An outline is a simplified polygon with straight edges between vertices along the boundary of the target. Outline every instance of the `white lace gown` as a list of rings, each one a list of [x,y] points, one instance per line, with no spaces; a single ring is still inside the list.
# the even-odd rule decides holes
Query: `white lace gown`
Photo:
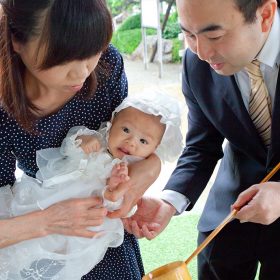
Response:
[[[44,209],[57,202],[72,198],[84,198],[93,195],[102,196],[107,179],[110,175],[113,166],[121,160],[111,158],[104,148],[99,152],[86,156],[79,146],[80,142],[75,140],[78,135],[87,134],[95,134],[104,144],[104,137],[98,132],[92,131],[82,127],[75,127],[70,130],[61,147],[37,151],[37,162],[39,170],[35,179],[24,175],[21,180],[12,187],[8,186],[0,188],[0,219],[20,215],[37,210]],[[17,280],[21,279],[30,280],[52,280],[56,279],[63,280],[77,280],[90,271],[103,257],[108,247],[118,247],[123,241],[124,231],[121,219],[111,219],[105,218],[105,222],[101,226],[89,228],[94,231],[101,231],[98,236],[90,239],[86,238],[57,235],[51,235],[26,241],[4,248],[0,250],[0,280]],[[109,210],[116,210],[121,205],[121,200],[115,203],[108,203],[104,202]]]

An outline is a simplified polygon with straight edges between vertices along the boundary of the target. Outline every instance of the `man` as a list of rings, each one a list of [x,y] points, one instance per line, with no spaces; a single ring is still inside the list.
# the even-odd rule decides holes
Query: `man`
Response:
[[[125,222],[128,230],[140,237],[145,236],[151,240],[164,229],[173,215],[191,209],[204,189],[218,160],[222,159],[216,179],[212,187],[198,226],[199,232],[198,243],[202,242],[233,208],[240,209],[235,219],[223,229],[198,257],[199,280],[220,279],[224,280],[235,279],[245,280],[254,279],[259,261],[261,263],[260,279],[278,279],[280,260],[280,193],[279,172],[268,183],[258,184],[280,160],[280,89],[277,85],[280,59],[280,23],[276,0],[177,0],[180,23],[189,47],[184,57],[183,90],[188,107],[188,131],[186,139],[186,146],[171,177],[166,186],[161,199],[144,198],[139,201],[137,214],[130,220]],[[224,151],[221,146],[226,138],[227,142]]]

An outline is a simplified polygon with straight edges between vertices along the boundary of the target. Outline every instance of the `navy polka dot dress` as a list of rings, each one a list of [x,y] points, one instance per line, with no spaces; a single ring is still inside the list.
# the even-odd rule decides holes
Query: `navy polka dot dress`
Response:
[[[36,150],[60,146],[69,129],[74,126],[83,125],[91,129],[98,129],[101,123],[110,119],[112,111],[116,108],[127,95],[127,82],[123,66],[123,62],[121,57],[114,47],[110,46],[100,59],[110,66],[110,74],[101,78],[101,81],[94,96],[88,99],[83,98],[86,91],[86,86],[79,92],[62,108],[56,113],[41,119],[36,126],[41,133],[36,135],[31,135],[24,130],[0,108],[0,187],[9,184],[13,184],[15,180],[16,159],[18,162],[18,167],[30,176],[34,177],[38,169],[36,162]],[[132,235],[125,233],[124,241],[122,245],[116,248],[109,248],[105,255],[104,259],[89,273],[81,278],[84,280],[90,279],[101,280],[120,280],[141,279],[144,273],[141,257],[137,240]]]

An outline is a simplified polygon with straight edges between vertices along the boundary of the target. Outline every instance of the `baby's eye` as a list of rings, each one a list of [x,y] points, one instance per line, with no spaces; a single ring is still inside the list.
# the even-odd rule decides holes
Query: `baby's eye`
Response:
[[[122,128],[123,132],[128,133],[129,133],[129,129],[126,127],[124,127]]]
[[[141,140],[140,138],[140,142],[143,144],[147,145],[148,143],[148,141],[142,138]]]

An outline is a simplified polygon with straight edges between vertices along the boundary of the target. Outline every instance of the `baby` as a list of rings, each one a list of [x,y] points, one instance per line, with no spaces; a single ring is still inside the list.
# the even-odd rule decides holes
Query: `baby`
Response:
[[[165,124],[160,122],[160,116],[145,113],[138,109],[131,107],[127,107],[116,113],[112,121],[112,125],[110,129],[110,133],[108,135],[107,152],[114,158],[128,160],[129,156],[132,159],[141,159],[146,158],[155,152],[160,143],[165,130]],[[129,180],[127,164],[127,161],[123,161],[119,164],[114,165],[109,179],[107,182],[107,191],[111,191],[119,184],[125,181]],[[80,146],[86,154],[99,151],[102,149],[102,145],[99,139],[101,138],[93,135],[82,135],[75,138],[82,141],[81,142]],[[106,200],[106,191],[104,194]]]
[[[157,93],[150,93],[146,95],[127,97],[116,109],[113,113],[111,121],[97,131],[90,130],[85,127],[74,127],[70,129],[60,148],[54,148],[37,151],[37,162],[39,169],[36,175],[36,179],[24,175],[20,182],[15,183],[12,189],[8,186],[0,189],[0,213],[7,213],[3,216],[15,216],[41,209],[45,209],[56,202],[72,198],[83,198],[92,195],[102,196],[104,200],[104,205],[110,211],[120,208],[122,201],[113,202],[106,199],[106,194],[114,189],[121,183],[129,180],[128,169],[129,163],[146,158],[153,153],[157,154],[161,160],[171,161],[176,159],[182,150],[182,137],[180,129],[180,112],[178,102],[166,95]],[[11,280],[24,279],[29,276],[33,276],[37,279],[44,279],[39,275],[44,275],[52,279],[79,279],[93,268],[103,257],[108,247],[117,247],[122,243],[124,232],[121,220],[106,218],[102,226],[89,228],[89,230],[100,231],[98,235],[91,239],[69,236],[53,235],[22,242],[0,250],[0,279],[7,279]],[[10,202],[6,207],[1,203],[1,199]],[[129,215],[134,214],[134,208]],[[6,278],[1,276],[6,274]]]

